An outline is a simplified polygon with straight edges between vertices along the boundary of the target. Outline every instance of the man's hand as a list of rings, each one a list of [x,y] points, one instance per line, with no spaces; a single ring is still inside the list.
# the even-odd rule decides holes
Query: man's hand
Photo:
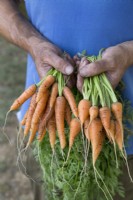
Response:
[[[73,66],[73,62],[69,55],[68,54],[64,54],[61,50],[49,41],[46,37],[41,35],[32,25],[27,19],[22,16],[18,9],[18,5],[17,5],[15,0],[0,0],[0,34],[2,35],[11,42],[18,46],[22,48],[32,55],[36,64],[37,70],[41,78],[42,78],[51,67],[53,67],[62,72],[63,74],[68,75],[72,74],[74,70]]]
[[[47,41],[44,41],[43,39],[39,41],[35,39],[32,42],[32,55],[34,59],[36,64],[37,70],[41,78],[45,75],[47,71],[51,69],[51,67],[53,67],[58,70],[62,72],[64,75],[68,75],[72,74],[74,70],[73,65],[74,65],[73,61],[68,53],[63,53],[63,51],[53,44]]]
[[[127,68],[133,64],[133,41],[129,41],[131,42],[125,42],[121,44],[111,47],[107,48],[102,54],[102,59],[100,60],[89,64],[87,60],[84,58],[82,58],[79,68],[78,78],[77,82],[77,86],[80,91],[82,91],[83,78],[81,77],[88,77],[92,76],[105,72],[113,87],[115,88],[118,84],[122,78]]]

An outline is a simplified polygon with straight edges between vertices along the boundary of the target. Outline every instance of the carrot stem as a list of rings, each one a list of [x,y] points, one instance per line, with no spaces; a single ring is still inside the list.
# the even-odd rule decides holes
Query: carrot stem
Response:
[[[89,90],[88,86],[89,80],[90,79],[86,78],[84,80],[83,88],[83,92],[82,90],[83,94],[83,98],[87,100],[89,100],[89,97],[90,95],[88,91]]]
[[[53,75],[53,74],[55,70],[54,69],[50,69],[52,70],[49,70],[41,81],[36,84],[37,87],[39,87],[46,78],[48,75]]]
[[[106,106],[105,100],[104,97],[102,90],[100,86],[100,84],[98,76],[95,76],[94,78],[94,82],[95,84],[100,98],[102,107]]]
[[[109,81],[104,73],[103,73],[100,75],[103,81],[103,84],[104,82],[106,86],[110,89],[110,93],[109,93],[111,97],[113,102],[117,102],[118,101],[115,94],[113,89]]]
[[[62,96],[63,89],[65,85],[65,83],[63,75],[61,72],[59,72],[55,75],[57,76],[58,86],[58,90],[59,96]]]

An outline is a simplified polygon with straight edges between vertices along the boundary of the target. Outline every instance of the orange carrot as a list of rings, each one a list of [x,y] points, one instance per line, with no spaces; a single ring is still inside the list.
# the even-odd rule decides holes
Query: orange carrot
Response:
[[[38,134],[38,137],[37,137],[39,141],[40,142],[41,142],[46,134],[46,129],[45,127],[42,133],[43,134]]]
[[[31,129],[30,135],[27,143],[26,148],[30,147],[29,146],[33,141],[35,137],[38,130],[38,125],[37,123],[35,127],[34,125],[34,129]]]
[[[69,136],[70,134],[69,139],[69,148],[72,148],[72,146],[74,142],[75,137],[80,133],[81,128],[79,120],[77,118],[73,118],[71,121],[70,126],[70,132]]]
[[[36,101],[38,102],[44,95],[44,94],[48,89],[55,81],[55,77],[51,75],[48,75],[41,85],[40,86],[38,92]]]
[[[32,120],[32,124],[37,123],[38,123],[40,118],[42,114],[45,109],[49,95],[49,91],[47,90],[41,99],[37,104],[34,114]]]
[[[124,140],[123,136],[123,132],[118,121],[116,119],[115,124],[115,130],[116,128],[115,139],[116,143],[118,146],[121,152],[122,150],[123,152],[123,144]]]
[[[106,107],[103,107],[99,109],[100,117],[101,120],[104,127],[106,131],[107,132],[110,128],[111,113],[111,112],[110,108],[105,106]]]
[[[43,115],[42,116],[42,117],[39,124],[39,129],[38,130],[39,134],[42,134],[43,131],[46,126],[48,121],[52,116],[54,112],[54,109],[52,108],[50,109],[49,103],[49,99],[45,110]]]
[[[122,115],[121,116],[120,112],[122,113],[122,105],[120,105],[119,101],[118,103],[119,107],[118,107],[115,105],[116,106],[114,110],[115,110],[114,114],[117,120],[115,121],[116,129],[115,139],[117,146],[118,144],[119,150],[120,150],[122,155],[126,162],[127,169],[129,177],[132,183],[133,183],[133,179],[130,172],[128,161],[127,159],[126,152],[124,144],[124,137],[122,124],[121,120],[122,122]]]
[[[117,103],[113,103],[112,106],[112,111],[116,119],[119,123],[120,125],[122,122],[122,104],[119,102],[115,102]]]
[[[108,132],[106,132],[106,134],[109,140],[113,142],[114,144],[115,140],[115,124],[114,120],[111,120],[110,123],[110,128]]]
[[[27,118],[28,112],[29,109],[28,109],[25,114],[21,122],[21,125],[24,126],[26,122]]]
[[[99,108],[96,106],[91,106],[89,110],[90,118],[90,125],[91,123],[94,119],[98,117],[99,112]]]
[[[10,108],[10,111],[16,110],[28,99],[35,93],[37,88],[35,84],[33,85],[32,85],[21,94],[14,102]]]
[[[88,117],[89,115],[89,111],[91,104],[91,102],[85,99],[83,99],[79,102],[78,107],[79,118],[81,123],[81,126],[83,126],[83,124]]]
[[[89,116],[85,121],[84,124],[84,131],[85,135],[89,142],[90,142],[89,128],[90,120]]]
[[[117,143],[120,150],[122,151],[123,143],[123,139],[124,141],[123,136],[124,138],[123,134],[123,130],[122,119],[122,114],[123,110],[122,105],[120,102],[115,102],[117,103],[113,103],[112,106],[112,111],[114,115],[114,116],[116,119],[117,120],[115,124],[116,124],[116,143]]]
[[[65,136],[64,123],[65,111],[66,103],[66,99],[62,96],[56,98],[55,109],[55,111],[56,125],[57,129],[59,138],[61,147],[61,149],[64,149],[66,145],[66,140]]]
[[[32,118],[36,107],[36,94],[34,94],[31,99],[31,100],[28,113],[27,116],[27,118],[24,130],[24,136],[26,136],[30,130]]]
[[[90,130],[90,137],[92,149],[92,154],[93,166],[94,166],[97,159],[102,149],[103,144],[105,137],[105,133],[103,131],[103,126],[101,120],[98,118],[95,119],[91,122],[89,130]]]
[[[40,120],[45,109],[49,94],[49,91],[46,91],[45,94],[37,104],[36,108],[34,112],[31,124],[31,132],[35,133],[34,132],[36,131],[36,127],[37,125],[37,129],[38,131],[39,121]]]
[[[116,166],[118,169],[118,159],[116,149],[116,143],[115,139],[116,129],[115,121],[113,120],[111,120],[110,127],[110,129],[108,133],[106,131],[106,134],[109,140],[113,143],[114,149],[116,160]]]
[[[58,94],[58,84],[56,83],[54,83],[51,90],[50,100],[49,98],[50,103],[49,104],[50,108],[53,108],[54,104],[55,104],[56,98]]]
[[[55,142],[56,138],[56,128],[55,115],[53,115],[49,120],[47,124],[47,127],[49,135],[50,144],[52,149],[54,149]]]
[[[63,90],[63,94],[67,100],[74,115],[74,116],[78,118],[78,110],[74,96],[70,89],[66,86],[65,86]]]
[[[65,112],[65,119],[68,125],[69,126],[70,126],[71,118],[71,112],[70,107],[67,102]]]

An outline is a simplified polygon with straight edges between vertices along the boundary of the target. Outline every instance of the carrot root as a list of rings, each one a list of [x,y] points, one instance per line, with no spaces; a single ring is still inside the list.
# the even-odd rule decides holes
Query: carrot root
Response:
[[[12,143],[9,137],[6,133],[5,130],[8,116],[11,111],[9,110],[6,114],[5,121],[4,122],[3,129],[2,127],[3,131],[2,132],[4,136],[5,136],[11,146],[12,144]]]

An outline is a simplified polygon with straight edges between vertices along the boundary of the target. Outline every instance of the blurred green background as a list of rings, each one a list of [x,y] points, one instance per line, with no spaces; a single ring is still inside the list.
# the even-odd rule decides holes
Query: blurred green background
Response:
[[[24,89],[25,84],[26,64],[26,59],[27,55],[26,52],[11,44],[7,41],[0,37],[0,155],[1,153],[0,160],[0,200],[33,200],[33,196],[29,179],[24,175],[22,173],[16,163],[17,161],[17,141],[18,123],[15,112],[11,113],[8,118],[5,131],[13,145],[10,145],[8,141],[4,135],[2,129],[5,119],[6,114],[14,100],[19,96]],[[25,16],[24,1],[22,1],[20,7]]]
[[[4,40],[5,39],[0,38],[0,126],[2,126],[4,122],[5,115],[13,101],[22,91],[24,88],[25,77],[26,69],[26,53],[25,53],[21,50],[20,49]]]
[[[0,155],[1,153],[0,160],[0,200],[33,200],[33,195],[32,195],[30,182],[28,178],[20,172],[18,166],[16,165],[17,157],[17,153],[16,144],[18,123],[15,112],[9,114],[7,122],[5,131],[12,143],[12,145],[10,145],[6,138],[3,134],[2,128],[4,123],[6,113],[9,109],[9,108],[13,101],[24,89],[25,82],[26,66],[26,53],[20,49],[4,40],[3,38],[0,38],[0,128],[1,132],[0,137]]]

